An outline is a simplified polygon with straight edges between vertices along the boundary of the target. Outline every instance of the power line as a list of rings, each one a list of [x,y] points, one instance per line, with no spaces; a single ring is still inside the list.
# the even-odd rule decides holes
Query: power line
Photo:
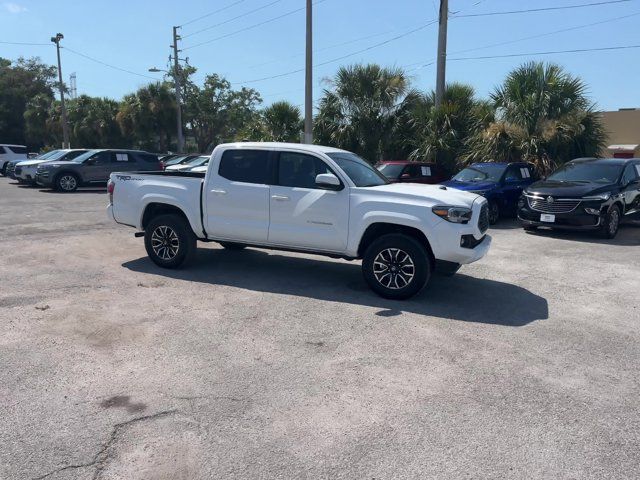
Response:
[[[49,46],[52,44],[50,43],[34,43],[22,42],[18,42],[0,41],[0,44],[16,45],[29,46]]]
[[[529,13],[563,10],[581,8],[615,4],[630,2],[632,0],[607,0],[609,1],[604,1],[586,4],[573,5],[553,7],[548,7],[532,9],[519,10],[496,12],[478,13],[474,14],[454,15],[453,18],[483,17],[487,16],[508,15],[512,14]]]
[[[276,17],[257,23],[236,31],[211,39],[207,41],[192,45],[182,49],[184,51],[198,47],[204,45],[209,44],[222,39],[227,38],[232,36],[252,29],[280,19],[301,11],[305,11],[306,7],[302,7],[297,9],[290,11]],[[326,1],[327,0],[319,0],[313,4],[317,5]]]
[[[357,51],[335,58],[319,63],[314,65],[314,68],[319,67],[342,60],[390,43],[424,29],[434,24],[438,23],[438,20],[433,20],[419,27],[384,41],[378,43]],[[295,70],[271,76],[250,80],[238,82],[231,82],[234,84],[243,84],[254,83],[273,79],[291,75],[304,71],[304,68]]]
[[[267,4],[227,20],[219,23],[188,34],[182,36],[182,40],[192,36],[215,28],[226,24],[249,15],[261,10],[262,10],[282,1],[283,0],[276,0]]]
[[[582,53],[589,52],[608,51],[632,49],[640,48],[640,45],[629,45],[627,46],[620,46],[608,47],[592,48],[565,50],[534,52],[519,53],[500,55],[469,57],[450,58],[447,60],[454,61],[480,60],[489,59],[508,58],[524,56],[529,56],[548,55],[568,53]]]
[[[246,0],[239,0],[227,6],[214,11],[203,15],[182,24],[181,26],[183,27],[187,25],[191,24],[200,20],[221,12],[231,8],[234,6],[244,2]]]
[[[157,78],[135,72],[113,65],[107,63],[89,56],[80,52],[74,50],[66,46],[64,47],[60,47],[65,49],[65,50],[82,57],[94,62],[113,69],[116,70],[152,80],[157,81]]]

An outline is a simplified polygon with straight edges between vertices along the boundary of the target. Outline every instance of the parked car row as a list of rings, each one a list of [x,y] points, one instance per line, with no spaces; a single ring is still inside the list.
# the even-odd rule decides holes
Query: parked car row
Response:
[[[378,168],[391,182],[441,184],[448,187],[481,195],[488,200],[490,224],[496,224],[501,216],[518,217],[522,222],[524,229],[530,231],[542,227],[598,231],[606,238],[614,238],[622,221],[640,220],[640,159],[605,159],[587,158],[570,161],[545,179],[538,179],[534,168],[531,164],[522,162],[502,163],[496,162],[474,163],[447,180],[437,165],[423,162],[392,161],[379,164]]]
[[[121,172],[138,171],[159,171],[165,169],[166,161],[171,162],[171,169],[187,171],[206,164],[209,156],[193,155],[172,155],[162,157],[162,162],[159,155],[137,150],[115,149],[63,149],[50,151],[33,159],[27,159],[27,147],[15,145],[0,145],[0,173],[23,184],[38,185],[64,192],[72,192],[83,186],[106,185],[110,174],[115,171]]]

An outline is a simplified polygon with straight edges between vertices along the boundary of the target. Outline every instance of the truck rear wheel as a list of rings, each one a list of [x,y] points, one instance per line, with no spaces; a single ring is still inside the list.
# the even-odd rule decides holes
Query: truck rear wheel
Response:
[[[169,214],[167,215],[161,215],[152,219],[145,229],[145,246],[148,256],[154,263],[163,268],[174,269],[188,266],[195,256],[197,249],[197,239],[186,219],[178,215]]]
[[[363,258],[362,266],[364,279],[372,290],[382,297],[392,299],[407,299],[418,293],[428,281],[431,275],[431,267],[425,247],[412,237],[401,234],[386,234],[376,240],[367,248]]]

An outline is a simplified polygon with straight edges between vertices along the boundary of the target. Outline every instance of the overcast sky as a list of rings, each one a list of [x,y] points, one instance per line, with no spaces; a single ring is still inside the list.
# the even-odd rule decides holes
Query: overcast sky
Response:
[[[183,25],[182,55],[199,70],[196,78],[215,72],[225,76],[237,87],[244,85],[260,90],[266,104],[282,99],[301,105],[304,98],[304,72],[290,73],[304,68],[304,0],[127,0],[93,0],[81,2],[68,0],[0,0],[0,42],[46,43],[59,31],[66,36],[61,44],[79,53],[63,50],[63,70],[66,81],[73,71],[77,74],[78,93],[118,98],[162,74],[147,73],[149,67],[167,68],[172,25]],[[494,12],[597,3],[601,0],[450,0],[448,81],[466,82],[474,86],[480,96],[487,96],[511,69],[528,60],[539,59],[558,63],[588,83],[591,96],[601,109],[639,107],[640,49],[632,49],[520,56],[527,53],[640,45],[640,0],[584,8],[492,16],[462,16]],[[339,66],[359,62],[374,62],[389,66],[408,66],[415,88],[432,89],[435,82],[435,66],[429,65],[436,53],[437,25],[424,26],[437,18],[436,0],[315,0],[315,64],[323,64],[315,69],[315,98]],[[12,45],[0,43],[0,57],[11,58],[39,56],[48,63],[55,63],[54,45]],[[91,61],[78,53],[138,74],[123,72]],[[517,54],[506,58],[454,60],[461,58],[506,55]],[[218,9],[224,10],[188,24],[192,20]],[[261,79],[282,74],[287,75],[266,80]],[[248,16],[243,14],[264,7]]]

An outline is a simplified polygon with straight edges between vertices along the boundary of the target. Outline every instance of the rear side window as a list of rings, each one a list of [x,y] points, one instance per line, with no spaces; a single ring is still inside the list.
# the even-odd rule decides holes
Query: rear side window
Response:
[[[144,153],[142,154],[137,154],[137,157],[140,161],[151,164],[157,164],[159,161],[158,156],[152,154]]]
[[[314,156],[292,152],[281,152],[279,155],[278,170],[278,185],[282,186],[313,189],[311,188],[318,188],[315,181],[317,175],[327,173],[333,173],[326,163]]]
[[[221,160],[218,173],[222,177],[232,181],[259,184],[270,184],[270,167],[269,156],[270,152],[266,150],[243,150],[228,150],[224,152]]]
[[[0,146],[0,154],[4,154],[6,153],[6,149],[2,146]]]
[[[113,152],[111,155],[111,159],[112,163],[129,163],[129,162],[133,163],[134,161],[128,153],[124,152]]]
[[[27,154],[27,149],[26,147],[14,146],[9,148],[11,149],[11,151],[16,154]]]

